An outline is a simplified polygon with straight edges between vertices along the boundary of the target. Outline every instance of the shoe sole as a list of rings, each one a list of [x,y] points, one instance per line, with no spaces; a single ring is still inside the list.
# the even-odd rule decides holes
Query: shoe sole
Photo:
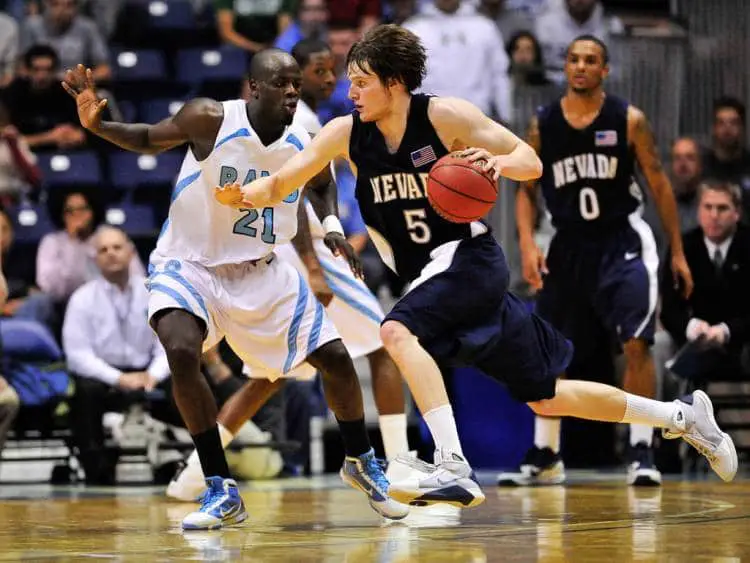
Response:
[[[629,476],[628,481],[628,485],[638,487],[659,487],[662,483],[660,474],[658,477],[652,473],[647,474],[638,474],[633,477]]]
[[[431,490],[402,488],[396,489],[392,487],[389,491],[390,497],[400,503],[418,507],[437,505],[449,505],[461,508],[472,508],[481,504],[485,501],[485,496],[481,489],[477,486],[467,488],[462,486],[454,485],[449,487],[429,489]]]
[[[736,475],[738,468],[738,459],[735,446],[731,436],[720,429],[715,419],[713,406],[711,400],[705,392],[698,390],[693,393],[694,401],[697,399],[703,403],[706,409],[710,423],[717,429],[722,436],[724,442],[728,443],[732,463],[728,477],[725,477],[717,473],[722,480],[726,482],[731,482]]]
[[[231,518],[224,520],[212,525],[204,527],[187,525],[186,526],[183,522],[182,529],[188,531],[198,531],[215,530],[239,524],[243,522],[248,518],[248,514],[246,510],[243,510],[243,512]]]
[[[339,473],[340,477],[344,483],[355,489],[360,491],[368,497],[369,504],[374,511],[385,518],[392,520],[401,520],[409,514],[408,510],[402,515],[393,515],[385,513],[375,502],[370,496],[368,491],[361,486],[357,481],[349,477],[342,469]],[[391,495],[389,489],[388,497],[393,500],[400,502]]]

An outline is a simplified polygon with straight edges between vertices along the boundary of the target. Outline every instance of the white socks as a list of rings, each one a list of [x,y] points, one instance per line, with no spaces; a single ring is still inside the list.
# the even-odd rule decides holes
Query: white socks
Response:
[[[407,435],[407,418],[404,412],[399,414],[379,415],[379,423],[386,459],[390,461],[400,454],[404,453],[408,453],[409,449]]]
[[[642,431],[636,427],[643,425],[651,427],[666,428],[672,428],[674,416],[680,407],[675,402],[662,402],[626,393],[626,409],[623,418],[621,422],[631,424],[631,444],[634,427],[636,432]]]
[[[449,403],[431,410],[423,414],[424,419],[429,428],[430,432],[435,443],[436,450],[445,449],[465,457],[462,450],[458,435],[452,408]]]
[[[653,426],[645,424],[631,423],[629,428],[630,432],[630,445],[635,446],[640,443],[645,443],[649,448],[652,444],[653,436]]]
[[[534,439],[534,445],[538,448],[542,449],[546,448],[550,448],[553,453],[559,453],[560,449],[560,434],[561,418],[554,418],[535,416]]]

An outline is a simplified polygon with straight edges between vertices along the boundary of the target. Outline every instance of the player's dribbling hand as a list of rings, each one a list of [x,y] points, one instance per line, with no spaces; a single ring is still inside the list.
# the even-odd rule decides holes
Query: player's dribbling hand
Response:
[[[99,127],[102,117],[102,113],[107,105],[107,99],[99,100],[95,88],[92,71],[80,64],[74,69],[68,69],[65,73],[62,85],[65,90],[76,102],[79,119],[83,127],[92,131],[96,131]]]
[[[236,183],[232,183],[221,187],[215,187],[214,192],[214,197],[220,204],[232,207],[237,209],[246,208],[252,208],[252,205],[245,201],[242,193],[240,184]]]
[[[351,245],[342,234],[335,232],[330,232],[324,237],[324,242],[335,256],[343,256],[347,261],[352,271],[357,278],[364,279],[364,274],[361,262],[358,256]]]
[[[543,286],[543,280],[542,275],[548,273],[544,254],[540,248],[533,241],[525,245],[521,245],[522,270],[524,279],[535,292],[541,290]]]
[[[334,296],[333,292],[328,284],[322,271],[318,270],[319,271],[308,272],[308,275],[310,288],[318,301],[325,307],[329,305]]]
[[[486,172],[492,171],[492,176],[494,181],[498,181],[501,175],[503,168],[503,163],[506,155],[493,155],[485,149],[472,147],[466,149],[461,152],[461,156],[465,158],[471,162],[484,161],[481,165]]]

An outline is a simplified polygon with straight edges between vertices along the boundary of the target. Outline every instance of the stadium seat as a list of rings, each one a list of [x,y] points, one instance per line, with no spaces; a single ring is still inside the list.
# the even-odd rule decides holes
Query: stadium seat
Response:
[[[164,56],[161,51],[144,49],[140,50],[135,49],[131,50],[123,50],[116,53],[113,57],[113,68],[114,80],[118,82],[133,81],[143,82],[152,80],[155,81],[161,81],[167,79],[166,66]]]
[[[113,153],[110,157],[111,181],[113,187],[124,190],[131,190],[138,187],[158,185],[172,185],[181,165],[182,155],[176,152],[166,152],[155,155],[144,155],[122,151]]]
[[[157,229],[154,219],[153,207],[146,205],[140,205],[128,203],[109,206],[106,211],[105,219],[108,224],[121,228],[132,237],[154,235]]]
[[[95,185],[101,183],[102,177],[99,160],[94,152],[86,151],[68,153],[62,152],[38,153],[38,163],[43,175],[43,181],[46,188],[53,188],[57,186],[84,185]]]
[[[185,49],[177,52],[177,80],[185,84],[196,86],[209,81],[232,81],[241,82],[246,72],[247,54],[243,51],[233,47],[223,46],[216,49]]]
[[[13,217],[14,237],[17,243],[37,243],[43,236],[52,231],[56,230],[48,215],[46,208],[42,205],[22,205],[14,212]]]
[[[185,101],[181,99],[165,98],[153,99],[144,101],[140,106],[140,115],[142,120],[147,123],[155,123],[173,115],[181,108]]]
[[[181,30],[190,30],[196,28],[196,19],[192,4],[189,0],[152,0],[147,3],[148,23],[149,27],[158,29]]]

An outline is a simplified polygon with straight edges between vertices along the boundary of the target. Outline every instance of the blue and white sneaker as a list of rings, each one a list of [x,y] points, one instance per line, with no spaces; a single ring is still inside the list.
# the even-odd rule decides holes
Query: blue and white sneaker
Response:
[[[389,497],[389,484],[380,461],[376,459],[374,452],[371,448],[368,452],[359,457],[346,457],[340,472],[341,479],[349,485],[364,492],[369,498],[369,502],[372,508],[382,516],[390,519],[399,520],[408,515],[409,507],[395,501]]]
[[[423,461],[405,456],[399,456],[394,461],[403,464],[409,465],[414,471],[409,478],[391,484],[390,491],[392,498],[402,503],[414,506],[427,506],[435,504],[447,504],[461,508],[468,508],[476,506],[484,502],[485,496],[477,480],[471,467],[463,456],[447,450],[435,450],[435,464],[430,464]]]
[[[246,511],[235,480],[215,476],[206,478],[207,490],[201,498],[201,505],[198,511],[190,513],[183,519],[182,526],[184,530],[206,530],[217,529],[228,525],[237,524],[245,520],[248,515]]]

